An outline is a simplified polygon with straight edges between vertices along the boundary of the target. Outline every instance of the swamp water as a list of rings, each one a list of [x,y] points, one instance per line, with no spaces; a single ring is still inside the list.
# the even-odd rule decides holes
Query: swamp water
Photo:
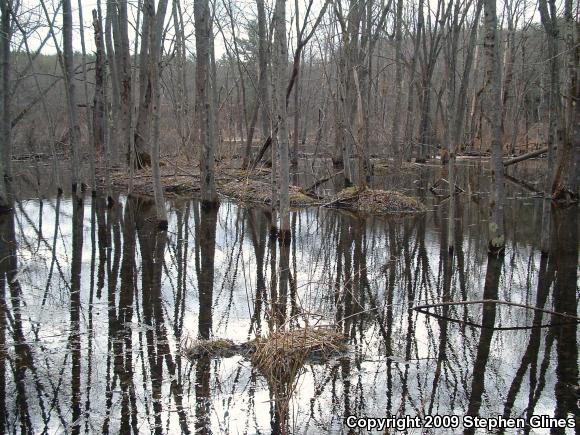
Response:
[[[463,165],[457,182],[467,192],[459,196],[455,256],[450,256],[441,244],[447,237],[447,201],[433,196],[426,188],[439,178],[440,167],[417,174],[373,180],[383,187],[393,180],[429,205],[428,213],[404,217],[378,217],[316,207],[292,212],[293,237],[290,246],[281,246],[270,235],[271,217],[266,209],[222,202],[219,208],[205,208],[196,200],[169,201],[169,231],[156,232],[154,205],[146,200],[122,197],[109,209],[104,200],[87,198],[80,206],[67,197],[19,200],[13,213],[0,216],[1,300],[7,316],[0,316],[0,433],[245,433],[350,433],[343,420],[350,415],[377,417],[394,416],[458,415],[502,416],[528,419],[534,414],[576,419],[576,429],[507,429],[505,433],[578,433],[580,418],[578,403],[578,324],[553,312],[577,315],[578,285],[578,209],[552,212],[551,256],[542,256],[539,250],[542,201],[516,185],[509,183],[506,210],[507,248],[501,259],[487,258],[487,177],[478,165]],[[336,325],[348,338],[349,351],[327,361],[309,360],[297,370],[287,414],[281,418],[278,390],[244,356],[186,358],[186,346],[197,338],[231,339],[238,344],[281,328],[295,328],[307,325]],[[507,301],[520,305],[467,303],[484,299]],[[432,430],[427,433],[464,433],[462,427]],[[413,307],[437,304],[419,312]]]

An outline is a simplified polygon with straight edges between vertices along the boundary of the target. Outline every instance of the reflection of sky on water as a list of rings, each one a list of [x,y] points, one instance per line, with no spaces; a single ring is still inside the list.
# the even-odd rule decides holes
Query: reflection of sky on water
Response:
[[[464,199],[460,208],[464,221],[457,225],[462,247],[447,270],[439,241],[445,236],[445,204],[422,217],[398,218],[361,218],[334,210],[310,209],[293,214],[294,245],[290,247],[290,285],[287,303],[292,304],[292,283],[296,285],[297,320],[289,324],[333,323],[340,318],[350,343],[349,357],[320,364],[308,364],[301,370],[291,408],[290,425],[292,433],[343,433],[342,417],[349,413],[372,416],[436,413],[463,415],[467,409],[481,331],[411,311],[412,306],[442,299],[446,273],[452,273],[447,291],[452,299],[481,300],[486,278],[485,224],[486,212],[482,205]],[[131,321],[123,325],[131,334],[132,383],[137,430],[147,434],[155,430],[154,409],[158,400],[161,410],[161,433],[181,432],[180,415],[193,432],[202,397],[196,397],[196,365],[180,355],[179,345],[197,337],[200,307],[197,260],[200,234],[208,229],[199,220],[198,202],[171,204],[161,283],[161,307],[164,332],[144,321],[141,272],[156,265],[143,263],[138,240],[151,234],[135,235],[135,296]],[[23,290],[22,321],[26,339],[33,352],[36,371],[26,370],[24,381],[27,407],[34,433],[42,433],[44,416],[49,433],[73,432],[71,405],[70,307],[69,286],[72,256],[72,205],[69,199],[61,200],[55,265],[44,305],[43,301],[51,261],[56,205],[54,199],[43,201],[42,230],[44,241],[38,242],[39,201],[24,201],[17,210],[15,226],[20,266],[18,277]],[[98,220],[92,236],[92,202],[87,198],[84,209],[79,337],[81,345],[81,431],[100,432],[108,418],[111,432],[119,432],[126,406],[121,377],[115,375],[115,343],[122,348],[127,344],[123,334],[110,336],[108,300],[117,308],[120,303],[120,275],[113,288],[108,269],[123,268],[124,197],[114,210],[101,213],[112,219],[110,248],[99,249]],[[212,336],[242,342],[254,337],[258,268],[268,291],[274,265],[278,269],[279,245],[273,262],[268,236],[269,222],[261,209],[248,210],[223,202],[218,212],[214,260]],[[524,417],[532,390],[535,414],[553,415],[558,405],[556,368],[562,355],[554,329],[495,332],[491,338],[480,415],[503,414],[504,406],[530,340],[539,340],[534,360],[532,381],[527,367],[513,405],[511,416]],[[209,396],[211,429],[215,433],[270,433],[272,400],[267,382],[241,356],[210,361]],[[516,222],[524,216],[538,216],[539,201],[518,202],[509,213],[508,244],[499,282],[498,298],[535,306],[541,262],[534,234],[539,234],[538,220],[524,227]],[[152,369],[148,355],[147,333],[153,334],[153,345],[160,350],[167,343],[170,351],[157,357],[163,367],[160,393],[157,398],[151,387]],[[496,310],[496,325],[531,324],[533,311],[503,305]],[[9,398],[17,391],[13,372],[8,364],[6,408],[8,427],[16,431],[21,421],[16,403]],[[481,305],[450,308],[450,317],[481,320]],[[269,330],[270,310],[267,300],[263,303],[259,316],[263,335]],[[337,310],[335,291],[339,263],[343,274],[348,268],[348,279],[339,281],[341,310]],[[100,254],[112,254],[101,278],[102,290],[98,292]],[[351,288],[358,306],[345,307],[344,288]],[[9,328],[7,332],[10,364],[14,365],[16,354]],[[553,282],[544,308],[554,310]],[[178,272],[177,257],[183,258],[185,277]],[[443,336],[445,355],[438,367]],[[255,254],[261,250],[263,259],[260,265]],[[181,406],[176,404],[176,394],[183,398]],[[185,289],[178,282],[178,274],[185,281]],[[186,215],[190,219],[178,230]]]

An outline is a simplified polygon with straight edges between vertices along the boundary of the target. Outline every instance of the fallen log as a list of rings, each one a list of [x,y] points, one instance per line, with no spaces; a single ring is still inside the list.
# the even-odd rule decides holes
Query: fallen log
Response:
[[[531,184],[525,181],[509,175],[508,174],[504,174],[505,179],[521,187],[530,192],[535,194],[539,194],[543,195],[543,193],[534,186]]]
[[[321,185],[332,179],[343,172],[343,170],[339,171],[326,177],[322,178],[318,180],[310,186],[308,188],[304,189],[305,192],[310,193],[314,192],[315,189]]]
[[[513,159],[506,160],[503,162],[503,166],[506,167],[526,160],[535,157],[540,156],[540,155],[548,152],[548,147],[546,147],[541,149],[512,158]]]
[[[272,136],[269,136],[264,143],[261,148],[255,159],[252,163],[250,167],[251,170],[254,170],[263,157],[265,153],[272,143]]]

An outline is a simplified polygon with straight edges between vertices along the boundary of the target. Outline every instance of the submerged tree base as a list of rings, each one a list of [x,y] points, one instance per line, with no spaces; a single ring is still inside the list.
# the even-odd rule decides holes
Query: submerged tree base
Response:
[[[13,209],[13,207],[9,205],[0,205],[0,214],[6,214],[10,213]]]
[[[333,200],[325,205],[330,206],[339,207],[361,212],[372,213],[412,213],[425,212],[427,209],[421,202],[416,199],[395,191],[389,191],[369,189],[361,189],[357,187],[349,187],[339,192]]]
[[[552,200],[553,200],[557,207],[562,208],[570,207],[574,204],[578,203],[578,197],[575,193],[570,187],[566,186],[559,186],[555,191],[552,196]]]

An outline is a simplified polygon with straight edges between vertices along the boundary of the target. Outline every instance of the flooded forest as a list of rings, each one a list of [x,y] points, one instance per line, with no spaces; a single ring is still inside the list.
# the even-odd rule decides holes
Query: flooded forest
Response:
[[[80,0],[0,0],[0,434],[443,434],[580,434],[579,324],[580,46],[580,8],[578,0]]]

